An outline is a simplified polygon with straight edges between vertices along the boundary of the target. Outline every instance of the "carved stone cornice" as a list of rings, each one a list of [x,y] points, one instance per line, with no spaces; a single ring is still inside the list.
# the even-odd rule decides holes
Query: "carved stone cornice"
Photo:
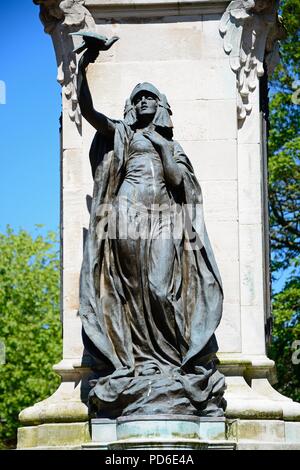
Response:
[[[220,32],[223,37],[223,46],[225,51],[230,57],[230,65],[237,78],[238,100],[238,119],[243,120],[251,111],[251,102],[250,97],[251,93],[257,86],[258,80],[264,73],[264,61],[270,74],[279,61],[278,46],[278,40],[284,37],[285,31],[276,11],[277,5],[276,0],[234,0],[229,5],[223,15],[220,24]],[[95,31],[95,21],[92,15],[85,5],[89,0],[32,0],[35,4],[40,6],[40,17],[46,32],[52,36],[58,64],[58,74],[57,78],[63,89],[63,93],[66,97],[70,117],[80,126],[81,120],[80,110],[77,101],[76,84],[76,58],[73,50],[77,45],[78,37],[73,37],[68,33],[86,30]]]
[[[70,36],[72,32],[87,30],[91,31],[95,31],[95,23],[93,17],[85,6],[85,0],[32,0],[35,4],[40,6],[40,18],[45,28],[45,32],[51,35],[55,50],[58,67],[57,81],[62,85],[64,95],[66,96],[68,105],[68,111],[71,119],[80,127],[81,122],[81,116],[80,109],[78,104],[76,88],[76,58],[73,50],[78,44],[79,38]]]
[[[238,110],[238,120],[244,120],[247,114],[251,113],[252,105],[250,99],[250,95],[254,90],[258,84],[258,80],[264,73],[264,61],[267,65],[268,73],[272,72],[279,61],[278,40],[285,37],[285,30],[281,21],[277,13],[277,0],[235,0],[230,3],[223,15],[221,20],[219,29],[223,39],[223,46],[225,51],[230,57],[230,64],[231,68],[235,73],[237,78],[238,100],[237,106]]]

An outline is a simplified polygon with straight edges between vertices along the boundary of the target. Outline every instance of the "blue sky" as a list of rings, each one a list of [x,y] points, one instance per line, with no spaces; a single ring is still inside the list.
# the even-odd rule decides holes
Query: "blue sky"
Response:
[[[0,159],[1,163],[0,206],[0,232],[4,232],[8,223],[15,229],[23,228],[34,234],[36,224],[44,224],[46,230],[57,230],[59,225],[59,120],[61,107],[60,98],[61,89],[56,80],[57,68],[51,37],[44,33],[42,24],[39,19],[39,8],[30,0],[19,0],[15,2],[1,2],[0,14],[3,19],[0,30],[1,55],[0,78],[6,85],[6,104],[0,104]]]

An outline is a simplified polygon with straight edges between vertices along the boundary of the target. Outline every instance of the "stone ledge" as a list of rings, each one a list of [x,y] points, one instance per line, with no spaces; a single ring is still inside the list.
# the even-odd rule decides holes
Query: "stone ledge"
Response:
[[[128,18],[131,17],[152,16],[183,15],[209,13],[219,12],[223,13],[230,2],[226,0],[181,0],[177,1],[171,0],[109,0],[105,1],[101,0],[85,0],[85,7],[93,14],[94,18],[102,19],[108,16],[113,17],[120,16]]]
[[[241,442],[242,443],[237,443],[236,451],[237,450],[300,450],[300,443],[296,444],[284,443],[260,442],[243,443]]]
[[[224,440],[225,441],[210,441],[195,439],[182,439],[137,439],[119,440],[108,444],[107,449],[110,450],[144,450],[148,449],[155,450],[226,450],[235,450],[236,446],[236,442]]]
[[[87,7],[102,8],[106,9],[107,8],[122,7],[127,9],[131,8],[135,9],[139,7],[163,7],[168,6],[175,7],[179,9],[183,7],[200,7],[203,5],[208,4],[212,5],[217,4],[226,4],[230,3],[230,0],[176,0],[178,1],[170,0],[85,0],[85,6]]]
[[[300,446],[300,423],[290,422],[282,420],[248,419],[238,419],[234,420],[227,420],[227,430],[226,435],[227,439],[235,440],[241,445],[247,445],[260,443],[264,445],[272,444],[273,445],[296,445]]]
[[[89,423],[87,422],[78,423],[74,422],[72,423],[60,423],[44,424],[37,426],[22,427],[18,429],[18,449],[45,449],[70,448],[80,448],[83,443],[90,442]]]
[[[159,450],[166,449],[190,450],[194,449],[211,450],[288,450],[300,450],[300,423],[288,422],[280,420],[238,420],[226,420],[226,430],[225,434],[216,438],[206,429],[204,433],[199,432],[200,438],[189,438],[178,435],[174,436],[167,435],[154,437],[144,435],[125,439],[117,436],[114,432],[99,434],[97,440],[91,441],[89,422],[75,423],[54,423],[20,428],[18,432],[18,449],[35,450],[122,450],[155,449]],[[115,421],[106,423],[110,426],[115,426]],[[144,426],[147,435],[148,426]],[[209,421],[204,424],[209,425]]]
[[[43,423],[76,422],[85,422],[88,418],[88,412],[87,405],[79,400],[54,400],[52,397],[36,404],[21,411],[18,418],[23,425],[35,425]]]

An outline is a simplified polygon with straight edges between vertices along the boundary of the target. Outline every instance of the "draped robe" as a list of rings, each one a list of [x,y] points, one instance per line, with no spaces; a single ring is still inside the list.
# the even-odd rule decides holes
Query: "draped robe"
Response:
[[[166,301],[172,314],[172,323],[163,318],[164,310],[158,316],[159,304],[151,303],[151,297],[160,298],[149,286],[150,270],[151,238],[136,241],[138,251],[137,260],[141,289],[131,293],[121,268],[123,254],[118,238],[111,239],[109,222],[123,177],[133,132],[130,126],[122,121],[116,121],[114,141],[110,141],[97,132],[91,147],[90,159],[94,180],[94,186],[89,230],[85,244],[80,280],[80,313],[84,332],[85,346],[92,356],[101,360],[106,366],[94,384],[89,397],[91,407],[100,415],[116,416],[135,413],[139,414],[168,413],[215,415],[222,416],[224,407],[223,394],[225,386],[223,377],[216,368],[214,360],[217,344],[214,333],[221,319],[223,297],[221,280],[204,224],[201,188],[195,176],[191,163],[178,143],[174,142],[174,158],[183,175],[181,186],[171,193],[171,203],[181,208],[180,214],[176,210],[172,220],[173,224],[184,221],[178,237],[171,240],[175,256],[170,268],[172,281],[170,289],[166,293]],[[136,331],[143,325],[138,349],[134,327],[136,323]],[[136,309],[132,300],[138,296],[142,298]],[[156,259],[154,269],[159,269],[160,260]],[[117,212],[122,215],[122,206],[118,205]],[[145,352],[145,360],[137,351]]]

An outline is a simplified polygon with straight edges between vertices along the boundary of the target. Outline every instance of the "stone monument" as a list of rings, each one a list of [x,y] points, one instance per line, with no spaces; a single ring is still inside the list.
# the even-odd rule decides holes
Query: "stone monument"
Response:
[[[300,448],[300,405],[276,392],[271,385],[275,380],[275,365],[266,355],[266,342],[270,333],[269,276],[265,103],[266,94],[264,81],[278,60],[277,41],[283,35],[274,0],[241,0],[231,2],[220,0],[159,1],[89,0],[34,0],[40,7],[42,21],[54,44],[58,65],[58,79],[62,86],[62,120],[61,143],[62,176],[61,195],[62,271],[62,316],[64,335],[63,360],[53,367],[62,378],[61,386],[51,397],[21,412],[18,444],[19,448],[77,449],[82,448],[231,448]],[[216,331],[219,378],[225,375],[226,383],[225,399],[227,403],[225,417],[181,414],[181,419],[172,411],[172,420],[169,413],[136,417],[133,412],[124,417],[98,416],[93,419],[90,433],[91,410],[86,406],[91,384],[99,380],[94,356],[82,327],[79,311],[79,280],[84,248],[89,237],[88,230],[92,201],[93,180],[88,157],[95,130],[81,114],[77,76],[77,59],[75,50],[81,47],[82,36],[72,34],[77,32],[120,38],[110,49],[100,54],[88,68],[87,77],[96,110],[116,119],[122,119],[124,102],[137,83],[150,82],[167,94],[169,106],[173,113],[174,137],[188,156],[202,189],[207,230],[223,283],[224,303],[222,320]]]

